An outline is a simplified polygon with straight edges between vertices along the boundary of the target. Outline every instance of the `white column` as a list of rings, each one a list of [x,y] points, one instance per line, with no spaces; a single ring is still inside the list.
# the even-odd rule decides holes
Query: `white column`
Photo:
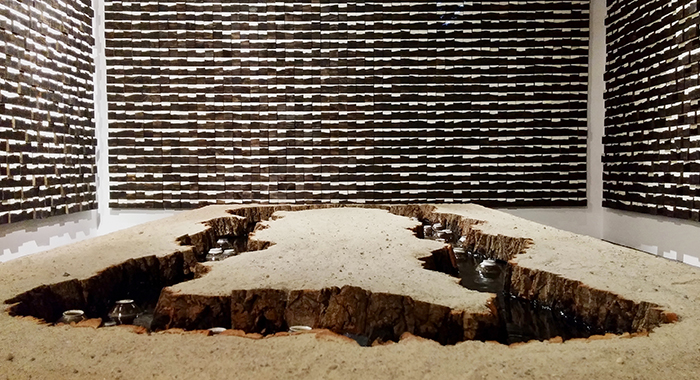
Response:
[[[108,154],[108,127],[106,75],[105,40],[104,29],[105,31],[104,12],[104,0],[93,0],[94,17],[93,20],[93,32],[95,40],[94,51],[95,72],[94,75],[94,97],[95,117],[96,139],[97,144],[96,151],[97,181],[98,223],[102,223],[108,215],[109,211],[109,177]]]
[[[606,0],[591,0],[590,15],[589,69],[588,112],[587,167],[587,194],[588,204],[587,215],[589,235],[600,238],[604,237],[603,212],[602,202],[603,198],[603,166],[602,162],[605,119],[605,105],[604,101],[605,83],[604,78],[606,59],[606,34],[605,19],[607,11]]]

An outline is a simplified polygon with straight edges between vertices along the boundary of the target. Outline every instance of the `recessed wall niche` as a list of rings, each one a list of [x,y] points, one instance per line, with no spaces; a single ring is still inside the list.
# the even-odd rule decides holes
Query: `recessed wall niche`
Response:
[[[314,1],[157,1],[106,1],[106,30],[108,78],[111,208],[188,208],[214,202],[475,202],[492,206],[585,206],[589,1],[362,2]]]
[[[0,4],[0,187],[2,193],[2,205],[0,209],[0,224],[75,212],[95,208],[95,137],[93,95],[94,62],[92,57],[94,42],[92,27],[93,12],[90,0],[68,0],[64,1],[44,0],[3,0]]]
[[[606,117],[604,147],[604,207],[700,221],[700,131],[697,123],[699,92],[698,77],[700,70],[700,40],[698,36],[698,23],[700,19],[696,0],[666,1],[646,1],[608,0],[607,28]]]

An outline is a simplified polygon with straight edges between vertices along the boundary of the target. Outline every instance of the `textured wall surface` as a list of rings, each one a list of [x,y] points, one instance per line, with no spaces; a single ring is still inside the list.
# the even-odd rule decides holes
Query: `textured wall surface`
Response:
[[[93,11],[89,0],[56,1],[52,0],[3,0],[0,4],[0,190],[2,194],[2,205],[0,209],[0,224],[88,210],[95,207],[95,147],[93,113],[93,44],[92,23]]]
[[[604,206],[619,209],[694,220],[700,220],[700,131],[697,120],[699,94],[698,77],[700,70],[700,42],[697,25],[700,20],[696,0],[682,0],[670,2],[665,0],[609,0],[607,24],[608,56],[607,60],[606,125],[604,167]]]
[[[491,206],[548,206],[585,205],[588,32],[588,1],[364,2],[273,2],[169,1],[106,2],[106,29],[110,148],[111,206],[185,208],[216,201],[243,202],[353,202],[474,201]]]

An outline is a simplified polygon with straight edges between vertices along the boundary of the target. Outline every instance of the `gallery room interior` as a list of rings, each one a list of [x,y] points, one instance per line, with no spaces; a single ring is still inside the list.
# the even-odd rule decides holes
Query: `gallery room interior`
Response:
[[[244,378],[292,377],[333,378],[378,377],[432,378],[460,374],[468,378],[594,377],[656,378],[666,369],[677,378],[692,377],[700,342],[696,294],[700,289],[700,45],[697,0],[406,1],[392,2],[173,0],[6,0],[0,3],[0,191],[0,297],[4,302],[0,323],[0,378],[29,378],[60,372],[59,378],[175,377],[202,374],[221,379],[237,367]]]

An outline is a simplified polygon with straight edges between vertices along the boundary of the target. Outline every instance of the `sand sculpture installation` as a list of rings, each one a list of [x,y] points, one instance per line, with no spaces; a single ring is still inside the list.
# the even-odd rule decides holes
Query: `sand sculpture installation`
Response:
[[[315,206],[211,206],[0,265],[0,299],[6,302],[0,318],[0,378],[50,377],[55,378],[174,378],[206,375],[211,378],[333,377],[342,378],[430,378],[434,377],[491,378],[595,377],[656,378],[671,371],[676,378],[691,376],[698,367],[694,360],[700,348],[697,299],[700,277],[696,269],[604,242],[547,227],[475,205],[337,207]],[[615,332],[562,342],[562,337],[509,345],[496,342],[492,328],[500,322],[493,294],[476,292],[460,286],[456,277],[426,268],[426,262],[452,252],[444,243],[418,238],[421,221],[445,223],[460,234],[469,250],[510,263],[506,281],[511,294],[573,314],[597,330]],[[100,318],[116,299],[134,294],[158,299],[151,331],[135,326],[102,327]],[[199,260],[221,235],[239,235],[252,230],[247,251],[222,261],[203,263]],[[53,325],[64,309],[82,308],[91,319],[77,326]],[[371,336],[374,347],[362,347],[348,336]],[[286,333],[292,325],[308,325],[315,329],[305,333]],[[224,333],[213,336],[208,327],[228,327]]]

